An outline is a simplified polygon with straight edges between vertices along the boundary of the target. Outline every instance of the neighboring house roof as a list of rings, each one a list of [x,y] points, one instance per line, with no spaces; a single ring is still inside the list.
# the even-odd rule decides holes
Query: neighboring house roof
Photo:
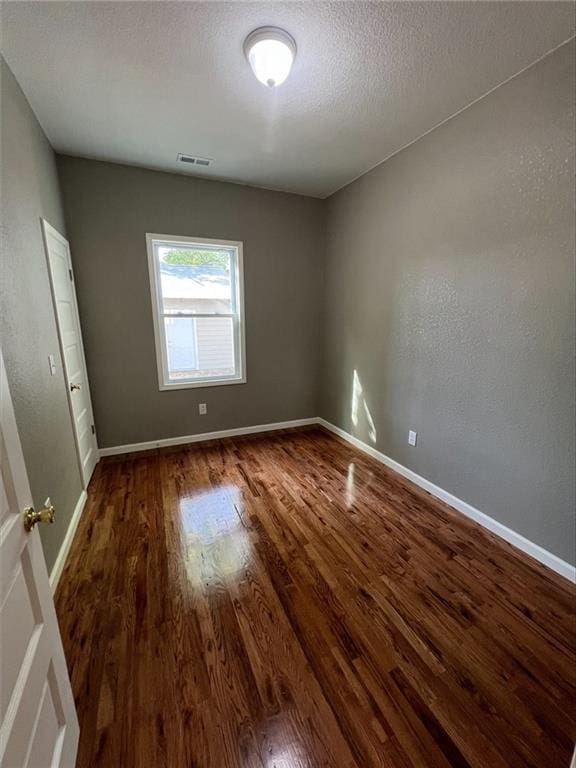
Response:
[[[230,299],[230,278],[228,273],[223,267],[209,266],[174,265],[161,262],[160,267],[162,294],[164,298],[181,299]]]

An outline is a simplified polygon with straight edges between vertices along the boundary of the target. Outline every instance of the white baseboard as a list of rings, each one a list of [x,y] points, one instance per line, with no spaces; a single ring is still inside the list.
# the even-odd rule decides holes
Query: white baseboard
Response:
[[[54,594],[63,571],[70,548],[85,505],[87,498],[87,491],[83,490],[79,498],[70,521],[67,531],[56,560],[51,571],[49,580],[52,594]]]
[[[406,478],[455,509],[473,520],[570,581],[576,582],[576,568],[533,542],[462,500],[431,482],[345,431],[321,418],[308,418],[296,420],[244,427],[123,445],[100,449],[100,457],[147,450],[162,447],[173,446],[225,438],[318,424],[335,434]],[[78,521],[73,523],[78,511],[75,511],[68,533],[51,576],[51,585],[54,577],[56,584],[61,571]]]
[[[273,423],[217,431],[157,440],[116,446],[100,449],[99,453],[101,457],[141,451],[162,447],[201,442],[218,439],[285,429],[317,424],[319,420],[314,417],[303,419]]]
[[[576,568],[518,533],[436,485],[340,428],[319,417],[317,423],[382,463],[449,505],[540,562],[568,580],[576,583]]]

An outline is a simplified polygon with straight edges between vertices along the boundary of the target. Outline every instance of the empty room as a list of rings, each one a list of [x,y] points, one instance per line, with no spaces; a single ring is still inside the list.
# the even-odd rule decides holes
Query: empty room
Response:
[[[0,467],[0,768],[576,768],[576,3],[572,2],[399,1],[0,1]]]

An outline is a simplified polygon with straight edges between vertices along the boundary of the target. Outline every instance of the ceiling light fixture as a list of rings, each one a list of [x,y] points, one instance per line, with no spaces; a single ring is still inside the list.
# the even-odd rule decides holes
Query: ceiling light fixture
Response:
[[[296,53],[296,43],[292,36],[282,29],[275,27],[263,27],[255,30],[249,34],[244,43],[244,53],[256,77],[260,82],[269,87],[275,87],[283,83],[289,75]]]

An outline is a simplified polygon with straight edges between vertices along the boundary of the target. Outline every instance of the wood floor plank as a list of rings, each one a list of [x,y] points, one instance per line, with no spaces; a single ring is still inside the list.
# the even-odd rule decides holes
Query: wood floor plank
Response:
[[[318,427],[172,448],[104,459],[97,467],[85,509],[55,599],[81,726],[78,768],[549,768],[568,768],[576,733],[576,589],[564,580],[375,461]]]

